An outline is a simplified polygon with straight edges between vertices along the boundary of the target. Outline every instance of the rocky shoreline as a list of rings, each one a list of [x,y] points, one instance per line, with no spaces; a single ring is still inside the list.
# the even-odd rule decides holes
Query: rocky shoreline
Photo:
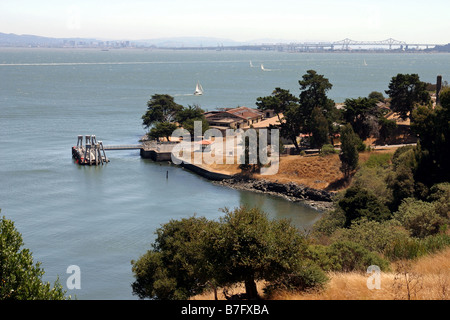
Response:
[[[333,206],[333,193],[322,190],[314,189],[303,185],[299,185],[293,182],[285,184],[261,179],[248,178],[237,176],[230,179],[214,182],[218,184],[240,190],[244,190],[263,193],[282,197],[290,201],[301,202],[306,204],[318,210],[323,211],[331,209]]]

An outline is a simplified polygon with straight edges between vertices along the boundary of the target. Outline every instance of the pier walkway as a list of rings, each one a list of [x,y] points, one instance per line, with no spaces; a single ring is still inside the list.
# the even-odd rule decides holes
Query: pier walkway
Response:
[[[141,144],[138,144],[134,145],[105,145],[104,148],[106,150],[137,150],[142,149],[145,147]]]

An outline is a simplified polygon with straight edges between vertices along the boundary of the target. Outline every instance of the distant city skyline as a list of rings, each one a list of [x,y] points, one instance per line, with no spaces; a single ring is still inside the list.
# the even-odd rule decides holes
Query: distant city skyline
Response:
[[[72,37],[133,40],[175,37],[214,37],[239,41],[250,41],[258,39],[275,39],[287,41],[336,41],[348,38],[355,40],[383,40],[389,38],[408,42],[449,43],[445,30],[450,30],[450,20],[447,16],[450,11],[450,2],[442,0],[432,2],[399,0],[395,1],[315,0],[238,0],[229,0],[225,2],[198,0],[191,2],[183,0],[170,0],[160,1],[150,0],[106,1],[102,0],[94,1],[81,0],[67,1],[45,0],[0,1],[0,32],[6,33],[25,34],[64,38]]]

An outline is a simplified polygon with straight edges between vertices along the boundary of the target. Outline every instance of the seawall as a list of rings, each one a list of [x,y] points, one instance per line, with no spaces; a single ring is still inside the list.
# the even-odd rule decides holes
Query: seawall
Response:
[[[171,152],[158,152],[154,150],[146,150],[143,148],[141,148],[140,151],[140,156],[143,158],[150,159],[154,161],[171,161]]]

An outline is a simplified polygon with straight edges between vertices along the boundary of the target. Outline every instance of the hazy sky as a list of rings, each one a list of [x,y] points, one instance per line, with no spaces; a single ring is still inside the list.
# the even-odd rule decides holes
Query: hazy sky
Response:
[[[0,0],[0,33],[32,34],[55,37],[89,37],[107,39],[146,39],[185,36],[200,36],[226,38],[241,41],[248,41],[261,38],[270,38],[300,41],[337,41],[348,37],[355,40],[383,40],[391,37],[398,40],[413,42],[442,43],[450,42],[450,0],[419,1],[391,0],[374,1],[354,0],[230,0],[224,1],[208,0],[129,0],[123,1],[107,0]]]

